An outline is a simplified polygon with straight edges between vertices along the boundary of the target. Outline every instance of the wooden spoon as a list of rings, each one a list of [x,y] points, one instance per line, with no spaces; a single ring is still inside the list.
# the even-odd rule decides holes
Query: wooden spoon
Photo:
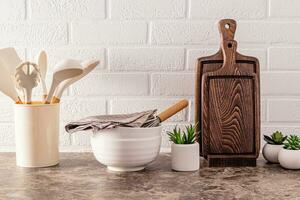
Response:
[[[49,104],[50,103],[53,96],[54,92],[56,89],[60,84],[62,82],[66,80],[77,76],[82,74],[83,72],[83,71],[82,67],[78,61],[74,60],[66,59],[68,60],[64,60],[57,65],[55,70],[54,70],[52,83],[48,94],[46,99],[44,102],[45,104]]]
[[[83,73],[80,75],[73,78],[68,79],[64,81],[58,86],[52,99],[51,103],[59,103],[62,95],[65,89],[69,87],[70,85],[79,80],[83,77],[85,76],[93,70],[100,62],[101,61],[95,60],[89,60],[91,61],[86,61],[82,62],[83,69]]]
[[[15,89],[13,79],[11,78],[9,70],[7,69],[1,59],[0,64],[0,72],[1,70],[0,77],[0,91],[1,91],[6,95],[8,96],[16,102],[16,103],[21,104],[22,102],[20,98],[19,98],[17,93]]]
[[[39,54],[38,58],[38,62],[37,62],[38,64],[41,76],[41,80],[43,91],[43,100],[45,100],[47,96],[47,89],[45,81],[46,76],[47,72],[47,55],[45,51],[41,51]]]

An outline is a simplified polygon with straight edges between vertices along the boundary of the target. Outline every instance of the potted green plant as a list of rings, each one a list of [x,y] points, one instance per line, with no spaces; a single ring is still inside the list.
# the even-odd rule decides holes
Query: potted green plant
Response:
[[[300,138],[296,135],[290,135],[287,139],[287,140],[283,147],[280,151],[278,155],[278,159],[280,164],[283,168],[290,169],[300,169]]]
[[[171,132],[167,132],[169,139],[173,142],[171,146],[172,168],[173,170],[180,171],[194,171],[199,169],[199,144],[196,140],[196,136],[197,134],[195,130],[195,126],[192,125],[186,126],[184,131],[180,131],[182,130],[176,126]]]
[[[262,152],[263,156],[268,162],[273,163],[278,163],[278,154],[281,149],[282,149],[284,141],[287,139],[287,136],[285,136],[281,133],[283,132],[276,131],[270,136],[264,135],[264,139],[266,142],[266,143],[263,148]]]

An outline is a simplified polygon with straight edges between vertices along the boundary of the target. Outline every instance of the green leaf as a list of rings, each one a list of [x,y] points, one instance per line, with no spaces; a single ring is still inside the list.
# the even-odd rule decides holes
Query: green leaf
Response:
[[[185,126],[185,130],[182,132],[180,128],[177,127],[177,124],[170,133],[170,131],[167,131],[167,135],[169,136],[169,140],[175,143],[176,144],[191,144],[195,143],[196,139],[195,126],[194,126],[191,124],[187,126]]]
[[[275,143],[272,139],[272,138],[266,135],[264,135],[264,140],[269,144],[275,144]]]
[[[273,132],[271,136],[264,135],[264,140],[269,144],[271,144],[282,145],[287,138],[287,136],[283,136],[282,132],[276,131],[274,132]]]
[[[293,150],[300,150],[300,138],[296,135],[291,135],[286,139],[286,143],[284,143],[284,147],[283,147],[284,149]]]

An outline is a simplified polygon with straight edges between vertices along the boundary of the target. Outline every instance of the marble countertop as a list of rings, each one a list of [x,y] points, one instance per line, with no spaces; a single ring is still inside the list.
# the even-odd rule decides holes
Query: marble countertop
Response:
[[[62,153],[59,165],[54,167],[34,169],[15,167],[15,153],[0,153],[0,199],[29,200],[47,200],[74,199],[78,200],[125,199],[135,200],[152,199],[168,199],[172,200],[181,199],[211,199],[215,200],[244,199],[300,199],[300,171],[283,170],[279,165],[273,164],[274,165],[266,164],[264,160],[260,158],[257,167],[229,168],[208,168],[205,161],[201,159],[201,169],[196,172],[175,172],[171,170],[170,156],[167,154],[161,154],[158,159],[147,167],[144,171],[129,173],[119,173],[107,171],[107,169],[96,161],[91,153]]]

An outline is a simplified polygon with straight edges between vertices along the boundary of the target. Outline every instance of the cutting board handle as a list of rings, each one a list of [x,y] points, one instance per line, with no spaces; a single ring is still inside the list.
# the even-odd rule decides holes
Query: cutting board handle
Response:
[[[222,41],[221,45],[224,61],[222,66],[218,72],[220,72],[226,74],[235,74],[235,73],[237,69],[236,60],[236,56],[237,42],[234,40],[225,40],[223,41]]]
[[[228,40],[233,40],[234,38],[235,33],[237,24],[236,25],[236,21],[232,19],[221,19],[218,24],[218,28],[220,33],[221,39],[221,41]]]

